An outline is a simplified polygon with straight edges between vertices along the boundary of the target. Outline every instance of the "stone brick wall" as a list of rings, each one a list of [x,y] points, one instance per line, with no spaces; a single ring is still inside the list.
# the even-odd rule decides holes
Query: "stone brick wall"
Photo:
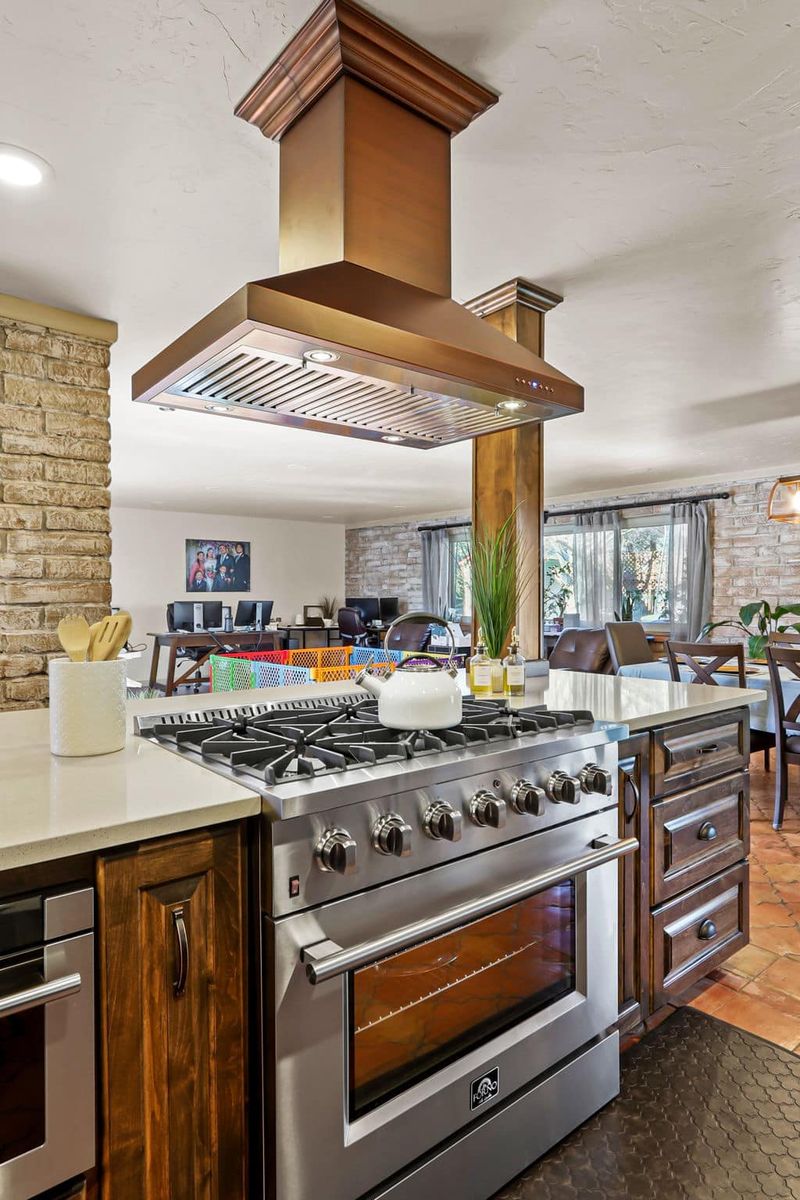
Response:
[[[774,477],[761,480],[739,480],[721,485],[717,482],[691,486],[669,485],[633,496],[603,497],[598,504],[656,499],[671,494],[690,495],[718,491],[730,491],[731,500],[710,502],[712,521],[713,570],[714,576],[712,620],[734,618],[742,604],[766,598],[771,604],[800,603],[800,525],[767,521],[767,501]],[[421,560],[418,522],[347,530],[346,584],[349,595],[399,595],[415,605],[421,602]],[[554,514],[561,508],[591,506],[583,497],[572,502],[562,498],[550,508]],[[638,512],[642,515],[664,511],[657,504]]]
[[[70,320],[60,321],[58,311],[18,302],[4,306],[0,296],[0,710],[43,706],[47,699],[47,659],[60,649],[55,629],[62,616],[82,612],[90,623],[108,611],[110,588],[109,458],[109,349],[114,327],[107,323],[63,313]],[[19,312],[39,316],[48,324],[20,319]],[[95,338],[75,331],[85,325],[88,332],[106,334]]]

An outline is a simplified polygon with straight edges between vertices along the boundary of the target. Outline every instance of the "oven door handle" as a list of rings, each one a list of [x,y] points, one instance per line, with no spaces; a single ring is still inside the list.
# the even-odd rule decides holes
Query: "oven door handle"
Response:
[[[81,990],[82,980],[79,972],[47,981],[38,985],[0,996],[0,1019],[26,1011],[74,994]]]
[[[312,984],[321,983],[395,953],[510,905],[548,887],[555,886],[574,876],[604,865],[635,851],[639,846],[638,839],[632,837],[616,840],[603,836],[593,842],[591,851],[568,863],[564,863],[478,899],[471,900],[431,917],[400,928],[373,940],[360,943],[350,948],[343,948],[331,940],[325,940],[302,949],[300,957],[305,966],[308,978]]]

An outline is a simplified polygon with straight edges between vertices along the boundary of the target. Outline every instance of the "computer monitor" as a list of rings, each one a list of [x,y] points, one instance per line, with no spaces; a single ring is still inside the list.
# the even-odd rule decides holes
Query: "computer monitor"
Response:
[[[379,601],[380,615],[381,621],[385,624],[390,624],[398,618],[400,614],[399,607],[399,598],[395,597],[381,597]]]
[[[192,632],[194,629],[194,602],[187,602],[179,601],[174,603],[173,608],[173,623],[175,631],[187,631]]]
[[[203,622],[205,630],[216,629],[222,628],[222,601],[203,601],[203,608],[204,618]]]
[[[378,597],[364,597],[360,598],[346,598],[346,607],[355,609],[359,613],[364,624],[368,624],[380,621],[380,602]]]
[[[263,601],[238,601],[235,620],[236,627],[262,627],[270,623],[274,601],[270,600]]]

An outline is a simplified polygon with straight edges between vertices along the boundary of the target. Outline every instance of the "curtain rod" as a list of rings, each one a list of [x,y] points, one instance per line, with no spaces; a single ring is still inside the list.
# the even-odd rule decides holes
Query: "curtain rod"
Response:
[[[571,516],[592,513],[599,513],[621,511],[632,509],[656,507],[685,503],[693,504],[713,500],[725,500],[730,499],[730,492],[721,492],[689,496],[667,497],[662,499],[633,501],[628,503],[619,503],[602,506],[590,506],[577,509],[551,510],[545,510],[543,516],[545,522],[552,517]]]
[[[458,520],[460,521],[441,522],[437,523],[419,525],[416,530],[419,532],[436,531],[442,529],[448,529],[467,528],[471,527],[471,522]]]

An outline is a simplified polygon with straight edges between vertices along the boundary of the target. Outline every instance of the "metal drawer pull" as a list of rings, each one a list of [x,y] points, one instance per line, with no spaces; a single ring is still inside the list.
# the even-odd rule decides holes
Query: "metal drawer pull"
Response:
[[[44,982],[44,983],[0,997],[0,1017],[5,1017],[21,1013],[59,999],[75,994],[81,989],[82,981],[79,972]]]
[[[712,940],[717,934],[717,927],[713,921],[709,919],[705,919],[700,926],[697,935],[700,940]]]
[[[183,908],[179,908],[172,911],[172,917],[176,943],[176,969],[173,984],[173,990],[175,997],[180,997],[185,993],[189,967],[189,946]]]
[[[718,832],[715,826],[710,822],[707,821],[702,823],[698,831],[697,836],[699,840],[712,841],[718,837]]]
[[[431,917],[400,928],[373,940],[358,944],[348,949],[326,940],[303,949],[300,955],[310,982],[317,984],[356,969],[480,918],[548,887],[556,886],[574,876],[616,860],[639,849],[638,839],[632,837],[603,844],[571,862],[561,864],[539,874],[478,899],[471,900]],[[605,842],[599,837],[594,844]]]
[[[710,743],[699,747],[699,753],[704,755],[705,754],[715,753],[721,749],[719,743]]]

